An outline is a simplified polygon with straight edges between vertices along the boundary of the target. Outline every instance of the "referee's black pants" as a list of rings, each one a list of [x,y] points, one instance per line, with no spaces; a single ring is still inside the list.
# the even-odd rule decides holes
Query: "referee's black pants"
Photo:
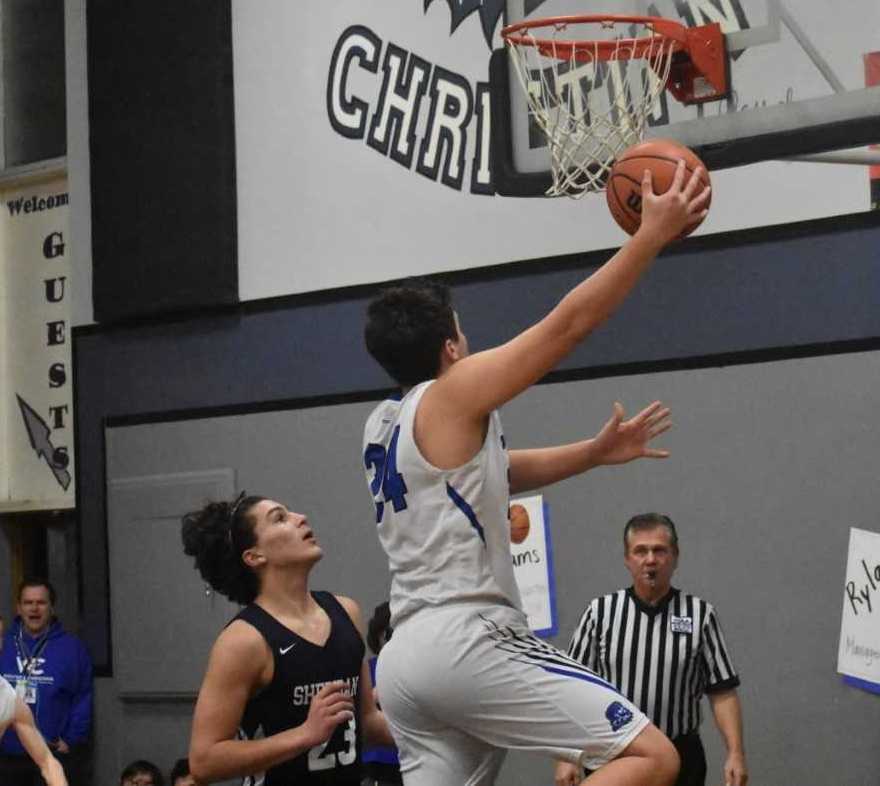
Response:
[[[675,786],[705,786],[707,767],[705,752],[699,734],[694,732],[677,736],[672,742],[679,754],[681,765],[680,771]]]

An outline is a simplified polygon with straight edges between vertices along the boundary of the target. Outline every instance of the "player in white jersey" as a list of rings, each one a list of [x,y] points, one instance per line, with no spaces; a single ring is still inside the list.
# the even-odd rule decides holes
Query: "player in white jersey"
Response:
[[[38,767],[48,786],[67,786],[67,782],[61,765],[52,754],[36,727],[31,711],[8,682],[0,676],[0,738],[9,726],[13,728],[26,751]]]
[[[589,779],[594,786],[667,786],[677,777],[678,757],[671,743],[637,708],[596,675],[530,633],[513,576],[507,515],[509,494],[541,487],[601,465],[622,463],[641,457],[665,457],[667,452],[649,447],[649,441],[669,427],[668,412],[658,401],[627,421],[619,404],[596,438],[558,447],[508,452],[496,410],[545,375],[616,308],[665,244],[703,217],[709,188],[698,192],[698,171],[686,182],[681,162],[670,190],[655,197],[648,172],[643,183],[643,215],[640,230],[609,262],[565,296],[545,318],[504,345],[471,356],[445,289],[430,286],[391,288],[370,305],[365,335],[369,352],[402,386],[404,397],[381,403],[367,421],[363,447],[367,479],[375,504],[379,536],[390,562],[393,637],[380,654],[377,672],[378,693],[400,752],[401,768],[406,786],[493,783],[507,748],[533,751],[598,770]]]

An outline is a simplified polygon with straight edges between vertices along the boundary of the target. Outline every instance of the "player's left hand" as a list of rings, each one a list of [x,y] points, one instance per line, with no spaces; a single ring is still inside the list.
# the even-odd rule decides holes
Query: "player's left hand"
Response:
[[[594,450],[598,462],[603,465],[622,464],[638,458],[668,458],[669,451],[649,447],[650,441],[671,428],[670,410],[658,401],[656,401],[628,420],[624,420],[625,414],[623,407],[619,402],[615,402],[611,417],[594,439]]]
[[[741,753],[729,753],[726,759],[723,770],[725,786],[746,786],[748,779],[748,774],[744,755]]]
[[[554,782],[555,786],[577,786],[583,779],[583,770],[576,765],[566,761],[557,761],[554,774]]]

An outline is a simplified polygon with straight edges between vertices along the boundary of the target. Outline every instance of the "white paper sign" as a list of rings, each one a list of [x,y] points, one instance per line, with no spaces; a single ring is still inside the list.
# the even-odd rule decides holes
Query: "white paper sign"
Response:
[[[6,458],[0,470],[0,506],[5,510],[72,508],[75,502],[73,478],[73,404],[70,329],[70,282],[68,242],[68,187],[63,177],[45,183],[22,187],[0,194],[0,279],[4,303],[0,311],[5,348],[0,377],[0,416],[5,420],[5,433],[0,433]]]
[[[558,631],[555,596],[555,583],[548,509],[541,495],[511,500],[511,550],[515,575],[530,626],[536,636],[553,637]]]
[[[850,534],[847,568],[843,591],[843,604],[838,661],[838,672],[863,681],[880,685],[880,533],[852,528]]]

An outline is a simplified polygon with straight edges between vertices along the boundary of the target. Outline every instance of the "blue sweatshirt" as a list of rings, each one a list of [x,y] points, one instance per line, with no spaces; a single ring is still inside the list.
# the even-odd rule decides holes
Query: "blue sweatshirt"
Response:
[[[14,687],[25,678],[24,672],[28,660],[32,659],[28,682],[36,691],[36,703],[29,703],[38,728],[46,740],[52,742],[62,738],[70,747],[86,742],[89,736],[92,719],[92,663],[84,645],[78,638],[64,631],[59,621],[52,622],[46,632],[34,639],[23,629],[21,618],[17,617],[5,635],[0,653],[0,673]],[[0,753],[15,755],[26,754],[15,733],[10,727],[0,740]]]

